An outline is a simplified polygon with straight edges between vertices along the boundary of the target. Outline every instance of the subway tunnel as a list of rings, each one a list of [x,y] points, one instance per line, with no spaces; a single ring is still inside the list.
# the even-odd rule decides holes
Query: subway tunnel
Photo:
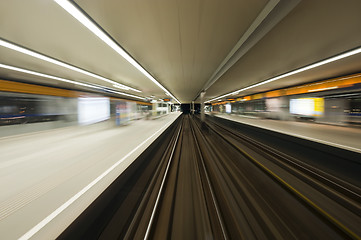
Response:
[[[166,0],[145,1],[87,0],[1,0],[0,8],[0,239],[361,239],[361,2],[356,0],[242,0],[238,1]]]

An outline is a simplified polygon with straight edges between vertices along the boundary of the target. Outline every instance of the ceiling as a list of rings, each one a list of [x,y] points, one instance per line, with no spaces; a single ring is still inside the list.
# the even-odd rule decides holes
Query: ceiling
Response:
[[[361,46],[361,0],[269,0],[126,0],[74,0],[73,3],[90,17],[119,45],[124,49],[151,75],[182,103],[187,103],[193,100],[199,101],[199,93],[206,90],[205,101],[248,86]],[[142,91],[118,90],[122,92],[143,97],[168,98],[165,92],[91,32],[55,2],[50,0],[1,0],[0,5],[0,38],[128,86]],[[361,71],[361,53],[351,57],[244,91],[240,95],[249,94],[342,75]],[[97,84],[114,89],[113,85],[95,78],[0,46],[0,64],[5,64],[85,83]],[[88,88],[45,78],[0,68],[0,78],[39,83],[44,85],[86,90]]]

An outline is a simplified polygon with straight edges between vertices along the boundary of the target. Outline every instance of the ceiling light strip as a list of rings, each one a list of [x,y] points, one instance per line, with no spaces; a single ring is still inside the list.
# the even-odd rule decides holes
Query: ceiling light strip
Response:
[[[77,85],[96,89],[101,90],[107,91],[109,92],[127,96],[139,99],[146,100],[145,98],[134,95],[116,91],[106,88],[108,87],[103,86],[99,86],[91,84],[83,83],[67,79],[54,76],[29,70],[12,66],[3,64],[0,63],[0,68],[8,69],[14,71],[20,72],[37,76],[43,77],[60,81]]]
[[[166,92],[174,99],[180,104],[181,102],[176,98],[164,87],[150,74],[135,60],[112,39],[79,9],[79,8],[69,1],[67,0],[53,0],[58,4],[71,15],[87,28],[94,34],[115,51],[142,73],[149,79],[164,91]]]
[[[90,72],[82,69],[63,62],[36,52],[17,45],[13,43],[11,43],[2,39],[0,39],[0,46],[2,46],[33,57],[43,60],[74,71],[93,77],[109,83],[118,85],[120,87],[125,90],[130,90],[138,92],[142,92],[140,90],[132,88],[114,81],[96,74]]]
[[[318,62],[292,71],[261,82],[229,93],[223,95],[212,99],[205,102],[207,103],[226,97],[232,95],[237,94],[243,91],[269,83],[275,81],[279,80],[283,78],[291,76],[320,66],[351,56],[361,53],[361,47],[357,47],[359,48],[354,49],[338,55]]]

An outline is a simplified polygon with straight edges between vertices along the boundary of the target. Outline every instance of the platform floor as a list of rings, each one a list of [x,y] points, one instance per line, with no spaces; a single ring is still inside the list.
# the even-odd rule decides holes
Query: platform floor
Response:
[[[251,118],[239,115],[231,114],[213,114],[215,116],[227,119],[262,128],[294,136],[313,141],[361,153],[361,128],[355,127],[338,126],[334,125],[304,122],[275,120],[255,118]]]
[[[0,138],[0,233],[1,239],[16,239],[20,238],[27,239],[32,235],[36,239],[54,239],[118,176],[173,122],[177,119],[180,113],[172,113],[166,116],[153,120],[136,120],[125,126],[117,126],[112,122],[106,122],[85,126],[75,126],[33,133]]]

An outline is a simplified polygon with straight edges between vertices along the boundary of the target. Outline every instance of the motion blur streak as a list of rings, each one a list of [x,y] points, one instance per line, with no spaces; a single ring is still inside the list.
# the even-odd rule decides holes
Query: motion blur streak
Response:
[[[59,66],[64,67],[69,69],[101,80],[112,84],[116,84],[117,86],[121,87],[126,90],[132,90],[137,92],[141,92],[139,90],[129,87],[114,81],[101,76],[82,69],[71,65],[61,61],[55,59],[25,48],[9,42],[4,40],[0,39],[0,46],[2,46],[22,53],[42,60],[55,64]]]
[[[58,4],[71,15],[81,23],[98,37],[105,43],[120,55],[131,64],[138,70],[159,87],[180,104],[182,103],[175,97],[163,86],[150,74],[135,60],[127,53],[116,43],[94,23],[83,14],[80,10],[67,0],[53,0]]]

